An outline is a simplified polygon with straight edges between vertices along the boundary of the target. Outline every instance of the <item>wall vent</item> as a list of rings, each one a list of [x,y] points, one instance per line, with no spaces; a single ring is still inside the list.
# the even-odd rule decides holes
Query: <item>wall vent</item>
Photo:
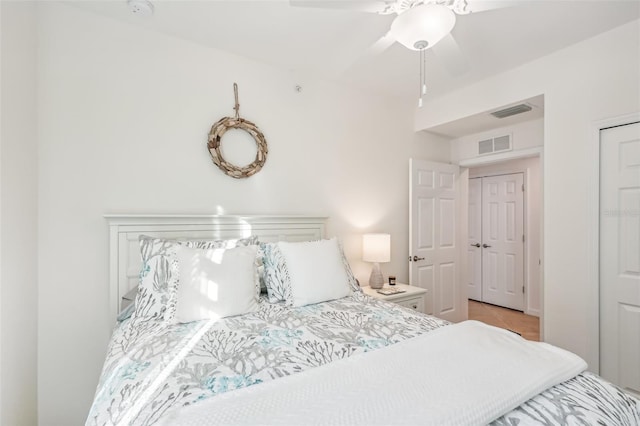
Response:
[[[531,106],[527,104],[521,104],[510,107],[497,111],[493,112],[490,114],[499,119],[504,118],[533,110]]]
[[[483,140],[478,142],[478,155],[484,155],[499,152],[508,151],[512,150],[511,135],[505,135],[489,139]]]

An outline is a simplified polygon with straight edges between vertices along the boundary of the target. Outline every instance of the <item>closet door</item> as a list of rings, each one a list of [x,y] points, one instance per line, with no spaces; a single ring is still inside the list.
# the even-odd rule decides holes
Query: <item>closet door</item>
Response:
[[[495,176],[482,178],[482,280],[482,301],[522,311],[524,307],[524,202],[523,173],[516,173],[507,175]]]
[[[467,264],[469,269],[468,274],[468,289],[467,294],[469,299],[482,301],[482,209],[482,178],[470,178],[469,185],[468,244],[467,248],[468,258]]]
[[[600,374],[604,377],[636,396],[640,396],[640,215],[640,123],[636,123],[603,130],[600,134],[601,154],[600,199]]]

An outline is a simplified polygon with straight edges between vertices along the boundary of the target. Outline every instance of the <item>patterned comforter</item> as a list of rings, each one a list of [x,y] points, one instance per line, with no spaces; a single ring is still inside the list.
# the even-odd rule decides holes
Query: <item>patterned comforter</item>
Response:
[[[86,425],[152,425],[170,410],[196,403],[221,393],[286,376],[356,354],[370,351],[411,338],[448,324],[442,320],[360,294],[346,298],[298,308],[290,308],[262,300],[258,312],[212,322],[202,321],[178,325],[168,325],[160,322],[131,319],[125,321],[116,328],[112,337],[96,394]],[[640,402],[595,375],[584,373],[540,394],[495,421],[494,425],[516,425],[533,424],[556,425],[577,424],[640,425]]]

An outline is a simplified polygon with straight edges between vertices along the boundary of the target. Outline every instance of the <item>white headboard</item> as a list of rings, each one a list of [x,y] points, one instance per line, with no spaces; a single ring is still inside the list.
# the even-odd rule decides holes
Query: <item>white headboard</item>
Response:
[[[141,261],[138,240],[139,234],[170,239],[217,239],[240,238],[257,235],[260,241],[268,242],[285,241],[304,241],[324,238],[326,217],[294,216],[230,216],[208,215],[125,215],[107,214],[106,218],[109,226],[109,256],[110,310],[115,318],[119,312],[121,298],[138,284]]]

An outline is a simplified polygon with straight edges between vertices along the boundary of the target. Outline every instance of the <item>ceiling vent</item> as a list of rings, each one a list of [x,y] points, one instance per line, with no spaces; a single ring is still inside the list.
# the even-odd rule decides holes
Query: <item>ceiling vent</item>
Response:
[[[500,119],[533,110],[531,106],[527,104],[520,104],[497,111],[490,113],[495,117]]]
[[[480,141],[478,143],[478,154],[483,155],[512,150],[511,135],[506,135]]]

